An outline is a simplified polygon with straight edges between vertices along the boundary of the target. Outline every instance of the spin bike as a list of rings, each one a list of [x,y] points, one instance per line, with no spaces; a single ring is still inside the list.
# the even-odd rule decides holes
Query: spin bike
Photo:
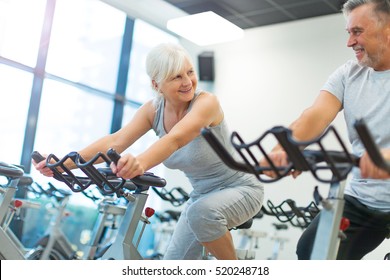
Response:
[[[15,235],[9,227],[10,222],[19,211],[23,208],[33,208],[38,209],[42,207],[41,203],[37,203],[26,199],[14,199],[14,195],[18,187],[26,187],[27,190],[37,195],[43,195],[43,189],[37,189],[32,187],[33,181],[31,177],[24,175],[23,170],[20,174],[20,168],[16,166],[0,163],[0,175],[8,178],[9,182],[4,188],[2,187],[0,192],[2,193],[0,204],[0,219],[1,223],[0,236],[0,259],[21,260],[39,259],[43,255],[47,259],[66,259],[63,254],[48,244],[46,237],[42,238],[37,246],[32,248],[25,248],[21,241]],[[40,246],[41,242],[45,243],[44,247]]]
[[[8,234],[8,226],[9,222],[12,217],[7,218],[11,204],[18,187],[27,185],[32,183],[32,179],[30,177],[24,176],[24,172],[22,168],[18,166],[0,162],[0,176],[5,177],[8,181],[6,185],[0,187],[1,196],[0,197],[0,255],[0,259],[5,260],[21,260],[25,259],[24,252],[20,248],[19,244],[15,243],[13,238]]]
[[[126,211],[126,207],[122,200],[127,200],[119,198],[114,195],[103,195],[97,187],[93,189],[89,188],[82,192],[83,195],[90,199],[96,204],[98,212],[98,216],[92,230],[89,246],[86,246],[82,253],[82,259],[92,260],[101,259],[102,256],[111,245],[116,235],[120,223]]]
[[[279,236],[278,233],[288,229],[288,224],[296,228],[305,229],[320,211],[316,204],[312,201],[309,205],[303,207],[297,206],[295,201],[291,199],[286,199],[276,206],[271,200],[267,200],[266,205],[263,205],[261,209],[252,219],[261,219],[265,216],[271,216],[276,218],[281,223],[272,223],[275,232],[271,238],[274,242],[272,254],[267,260],[274,260],[278,259],[279,253],[285,244],[290,239]],[[248,229],[244,229],[239,232],[242,236],[240,247],[245,248],[249,246],[249,250],[251,250],[259,248],[259,239],[267,237],[267,232]]]
[[[46,159],[46,166],[52,170],[54,174],[54,178],[64,183],[74,192],[81,192],[92,186],[97,186],[102,194],[123,197],[128,201],[127,206],[115,239],[109,247],[101,257],[101,259],[116,259],[120,260],[131,259],[141,259],[143,258],[138,250],[138,247],[146,224],[150,223],[148,219],[154,214],[154,210],[146,206],[144,214],[144,209],[148,196],[148,191],[151,186],[156,187],[164,187],[166,183],[165,179],[158,177],[152,173],[148,172],[129,180],[117,177],[108,167],[101,168],[94,166],[99,162],[103,161],[108,165],[112,162],[117,163],[121,156],[114,149],[108,149],[107,155],[100,152],[88,161],[84,160],[78,152],[71,152],[60,159],[51,153]],[[63,164],[68,160],[72,161],[84,174],[83,176],[77,176]],[[32,157],[37,163],[45,159],[37,152],[33,152]],[[140,221],[144,223],[139,227]]]
[[[27,258],[31,260],[68,260],[77,258],[76,251],[74,250],[72,245],[61,228],[63,219],[67,216],[66,208],[71,194],[70,192],[57,188],[49,182],[47,189],[36,183],[37,187],[41,190],[41,194],[52,200],[52,206],[48,208],[49,212],[52,212],[52,216],[50,220],[49,226],[43,237],[39,239],[36,246],[27,254]]]
[[[42,204],[31,199],[27,198],[17,198],[13,197],[11,202],[8,202],[7,199],[3,200],[2,203],[4,205],[9,205],[9,210],[5,219],[3,222],[2,227],[14,243],[19,249],[25,257],[34,247],[25,247],[22,241],[13,231],[9,225],[14,220],[25,220],[26,213],[25,210],[29,211],[33,209],[38,210],[42,208]],[[32,178],[24,174],[19,180],[18,184],[18,188],[22,188],[26,189],[28,193],[33,193],[31,194],[37,195],[37,190],[31,186],[33,186],[33,182]],[[10,188],[4,191],[9,192]],[[4,192],[0,191],[2,193]],[[8,198],[11,199],[11,197]]]
[[[281,126],[277,126],[268,130],[253,142],[245,143],[237,132],[233,132],[231,136],[231,142],[242,161],[239,161],[231,155],[208,128],[202,129],[201,133],[206,140],[226,165],[233,169],[255,175],[260,182],[267,183],[275,182],[288,175],[293,170],[310,171],[314,178],[320,182],[330,184],[328,198],[323,198],[316,187],[313,194],[315,201],[323,206],[312,253],[310,259],[336,259],[340,239],[345,237],[343,231],[348,225],[348,221],[342,218],[344,203],[344,192],[346,179],[352,168],[359,166],[359,158],[349,153],[344,143],[334,127],[330,125],[322,135],[310,141],[297,141],[293,138],[291,130]],[[370,133],[363,120],[358,120],[355,124],[355,128],[364,146],[374,163],[390,173],[390,163],[384,160]],[[264,142],[267,137],[274,137],[286,152],[289,161],[286,166],[275,166],[265,149]],[[325,139],[333,135],[340,146],[340,150],[334,151],[325,148]],[[272,171],[276,175],[275,179],[265,176],[264,171]],[[269,166],[260,166],[260,161],[263,157],[267,162]],[[308,149],[315,146],[316,150]]]

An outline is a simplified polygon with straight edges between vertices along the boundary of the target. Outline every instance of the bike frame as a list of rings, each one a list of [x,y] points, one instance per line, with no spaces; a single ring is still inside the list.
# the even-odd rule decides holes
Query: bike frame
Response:
[[[330,126],[321,136],[310,141],[299,142],[292,138],[292,131],[287,128],[277,126],[267,131],[256,140],[250,143],[245,143],[238,133],[234,132],[231,137],[231,143],[244,162],[237,161],[223,146],[209,128],[204,128],[201,133],[206,140],[226,165],[233,169],[255,175],[260,182],[267,183],[276,182],[289,174],[293,170],[310,171],[317,181],[330,184],[327,200],[320,198],[318,190],[314,191],[314,198],[324,206],[320,214],[320,218],[311,258],[320,260],[331,259],[336,259],[341,235],[340,226],[344,205],[344,197],[345,181],[352,168],[359,166],[359,158],[349,153],[341,138],[334,127]],[[363,120],[358,120],[354,125],[368,153],[376,164],[390,173],[390,164],[383,159]],[[270,134],[274,136],[287,154],[289,161],[288,165],[283,167],[275,166],[262,145],[262,141]],[[328,151],[321,141],[329,134],[333,134],[340,145],[342,151]],[[319,174],[321,170],[330,171],[332,175],[330,179],[324,179]],[[273,171],[276,178],[266,178],[262,176],[265,171]],[[316,143],[319,149],[315,151],[305,150],[306,147]],[[260,161],[264,158],[268,162],[268,166],[260,166]],[[257,158],[254,153],[253,149],[259,152],[263,158]],[[325,163],[325,166],[317,164],[321,162]]]
[[[143,233],[144,225],[149,223],[148,218],[143,213],[148,196],[148,191],[151,186],[158,187],[163,187],[167,184],[165,180],[156,176],[151,173],[147,173],[129,180],[117,177],[112,172],[110,168],[97,168],[93,165],[101,159],[109,165],[112,161],[116,163],[120,157],[112,148],[106,153],[110,158],[102,153],[98,153],[92,159],[87,162],[77,152],[72,152],[60,159],[51,153],[46,160],[46,165],[54,171],[54,178],[64,183],[74,192],[80,192],[85,190],[91,186],[97,186],[102,194],[109,195],[115,194],[119,197],[124,197],[128,202],[125,212],[116,237],[113,243],[103,255],[100,259],[133,259],[138,260],[143,258],[137,248]],[[77,176],[66,167],[63,163],[68,159],[72,160],[75,164],[87,177],[83,177]],[[44,159],[35,151],[32,156],[37,162]],[[144,223],[140,233],[138,226],[140,221]],[[58,167],[65,171],[63,174],[58,171]]]

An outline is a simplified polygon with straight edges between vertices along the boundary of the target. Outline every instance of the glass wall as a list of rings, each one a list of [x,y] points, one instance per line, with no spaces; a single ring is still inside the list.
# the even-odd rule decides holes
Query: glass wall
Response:
[[[40,107],[35,144],[35,149],[46,153],[55,151],[58,156],[62,156],[72,151],[76,151],[91,143],[95,140],[107,134],[110,130],[111,120],[113,108],[113,101],[105,97],[88,92],[82,89],[52,80],[46,78],[42,92],[42,99]]]
[[[47,72],[74,82],[80,83],[113,94],[115,93],[122,42],[123,33],[126,19],[126,15],[122,12],[100,1],[57,0],[56,9],[53,24],[49,50],[46,68]]]
[[[1,118],[0,129],[7,137],[1,137],[1,160],[20,164],[23,151],[40,150],[45,153],[56,152],[63,154],[68,150],[76,150],[100,136],[110,132],[113,125],[115,95],[123,95],[125,100],[122,104],[122,117],[118,122],[126,122],[131,118],[138,106],[153,97],[149,80],[145,72],[145,57],[151,47],[162,42],[178,42],[177,38],[140,20],[134,21],[134,30],[124,33],[127,17],[125,13],[97,0],[0,0],[0,94]],[[127,65],[127,79],[118,79],[120,64]],[[130,41],[132,42],[129,56],[122,56],[124,43]],[[115,92],[119,88],[124,88],[126,92]],[[148,139],[154,140],[153,135],[148,135]],[[144,149],[140,143],[138,151]]]
[[[37,58],[44,15],[45,10],[46,0],[0,0],[0,56],[10,59],[31,67],[35,67]]]
[[[0,142],[0,153],[1,157],[0,161],[14,163],[19,163],[21,156],[24,136],[23,137],[26,124],[29,101],[33,78],[32,73],[0,63],[0,129],[1,133]]]
[[[97,0],[0,0],[0,161],[24,165],[35,181],[43,186],[50,182],[58,186],[58,182],[47,178],[30,169],[30,155],[33,150],[37,150],[45,154],[54,153],[59,156],[77,150],[120,127],[131,119],[138,107],[154,96],[145,69],[145,57],[150,48],[162,42],[177,42],[178,39],[144,22],[128,18],[125,13]],[[75,228],[71,225],[92,224],[80,222],[86,216],[79,213],[88,213],[95,205],[82,196],[72,195],[71,205],[77,205],[77,213],[67,218],[67,228]],[[30,217],[26,219],[20,219],[14,226],[16,231],[20,228],[29,233],[24,240],[29,246],[42,234],[44,226],[33,223],[22,224],[23,220],[44,220]],[[157,139],[154,133],[150,132],[128,150],[137,155]],[[82,234],[84,239],[89,228],[77,227],[77,230],[68,231],[70,239],[77,247]],[[92,212],[88,219],[96,219],[96,211]],[[163,169],[159,168],[158,175],[163,176]],[[36,231],[36,227],[41,227],[40,232]]]

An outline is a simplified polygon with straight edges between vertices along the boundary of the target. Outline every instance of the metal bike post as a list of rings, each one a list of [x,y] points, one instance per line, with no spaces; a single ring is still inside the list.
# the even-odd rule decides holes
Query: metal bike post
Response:
[[[114,242],[102,257],[102,259],[129,260],[139,260],[143,259],[141,255],[133,243],[136,232],[148,195],[145,191],[145,193],[141,193],[135,194],[135,201],[129,201],[125,214],[123,218],[116,237]]]
[[[8,259],[9,260],[23,260],[24,258],[22,253],[3,228],[3,224],[11,202],[15,192],[16,192],[18,183],[20,178],[13,178],[9,183],[9,184],[4,190],[0,196],[0,241],[1,245],[0,252],[0,259],[4,260]]]
[[[9,208],[11,202],[17,189],[18,181],[19,183],[19,178],[15,178],[15,179],[10,180],[9,185],[3,189],[2,189],[0,197],[0,225],[3,226],[3,224],[7,215]]]
[[[320,217],[312,253],[311,255],[311,259],[316,260],[332,260],[336,259],[340,240],[339,236],[340,226],[344,205],[344,198],[345,180],[339,182],[331,183],[328,198],[323,203],[323,208],[320,213]]]

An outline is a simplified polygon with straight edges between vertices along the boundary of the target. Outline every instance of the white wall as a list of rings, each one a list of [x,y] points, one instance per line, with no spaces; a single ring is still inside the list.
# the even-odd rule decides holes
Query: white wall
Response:
[[[298,117],[302,110],[312,103],[329,74],[347,60],[353,58],[353,52],[346,47],[347,33],[345,29],[345,19],[340,14],[251,29],[245,31],[245,38],[239,41],[206,48],[215,52],[215,65],[216,79],[213,85],[201,84],[214,92],[220,99],[231,130],[236,130],[248,141],[253,140],[260,136],[262,132],[276,125],[288,126],[294,119]],[[288,198],[294,199],[298,206],[307,206],[313,199],[312,193],[315,185],[319,185],[321,194],[326,197],[329,185],[317,183],[310,174],[304,174],[295,180],[287,178],[275,183],[265,185],[265,200],[269,199],[276,205]],[[277,222],[275,218],[267,217],[255,222],[253,229],[266,232],[268,236],[259,240],[259,248],[256,252],[259,259],[265,259],[271,256],[274,244],[271,239],[274,233],[272,223]],[[302,231],[290,226],[288,231],[280,232],[280,236],[290,239],[280,252],[279,259],[296,259],[295,250],[296,243]],[[382,259],[385,254],[390,251],[390,241],[387,240],[381,247],[367,257],[367,259]],[[347,142],[347,138],[342,114],[335,121],[336,128]],[[203,50],[183,40],[183,45],[193,53],[194,57]],[[239,237],[235,232],[235,238],[239,243]]]

